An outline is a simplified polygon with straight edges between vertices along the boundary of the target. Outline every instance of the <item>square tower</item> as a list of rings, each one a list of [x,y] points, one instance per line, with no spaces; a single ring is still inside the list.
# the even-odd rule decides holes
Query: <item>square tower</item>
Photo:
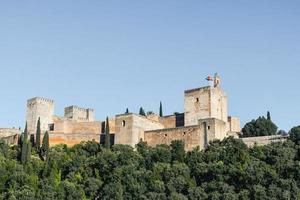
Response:
[[[129,145],[133,147],[141,141],[139,140],[143,140],[145,139],[144,134],[145,131],[152,130],[163,129],[164,127],[162,124],[154,120],[152,120],[140,115],[130,113],[126,114],[116,115],[115,126],[115,144],[122,144]]]
[[[227,94],[220,88],[218,84],[216,84],[212,87],[210,86],[199,88],[188,90],[185,91],[185,104],[184,108],[185,112],[185,126],[190,126],[198,124],[198,120],[203,119],[209,118],[213,118],[221,120],[227,122],[228,115],[227,106]]]
[[[28,131],[31,135],[36,133],[37,125],[38,118],[40,117],[41,127],[41,131],[44,132],[48,130],[49,130],[49,124],[53,124],[54,106],[54,101],[49,99],[37,97],[30,99],[27,102],[27,106],[26,119]]]
[[[81,108],[77,106],[70,106],[65,108],[65,112],[64,114],[65,118],[71,119],[76,121],[79,122],[93,122],[94,120],[94,111],[93,109],[89,109]]]

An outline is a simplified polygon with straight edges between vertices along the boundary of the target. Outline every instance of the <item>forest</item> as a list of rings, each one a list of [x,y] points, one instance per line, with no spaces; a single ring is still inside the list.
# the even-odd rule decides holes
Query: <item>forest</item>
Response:
[[[222,141],[213,141],[206,150],[195,149],[190,152],[185,152],[183,141],[173,141],[171,145],[159,145],[155,147],[150,147],[142,141],[134,148],[124,145],[103,146],[95,141],[86,142],[70,147],[62,144],[48,149],[47,138],[42,141],[41,148],[31,147],[24,153],[24,147],[30,147],[29,142],[24,141],[15,146],[9,146],[0,141],[0,199],[19,200],[30,200],[34,199],[45,200],[59,199],[57,200],[101,199],[105,200],[114,199],[119,200],[123,199],[130,200],[136,199],[175,200],[265,200],[269,199],[278,200],[300,199],[300,126],[290,129],[288,141],[280,143],[274,143],[264,146],[256,146],[249,148],[239,139],[227,138]]]

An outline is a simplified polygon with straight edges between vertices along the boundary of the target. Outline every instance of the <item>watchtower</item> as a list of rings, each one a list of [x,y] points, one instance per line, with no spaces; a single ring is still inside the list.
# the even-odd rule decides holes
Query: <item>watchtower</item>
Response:
[[[208,79],[214,82],[213,86],[202,87],[185,91],[185,126],[197,125],[199,119],[213,118],[227,122],[228,115],[227,106],[227,94],[222,90],[220,86],[221,80],[219,76],[215,73],[214,79]]]
[[[41,127],[41,131],[44,132],[48,130],[49,130],[49,125],[53,124],[54,106],[54,101],[49,99],[37,97],[30,99],[27,102],[27,106],[26,119],[28,131],[31,135],[36,133],[37,125],[38,118],[40,117]]]

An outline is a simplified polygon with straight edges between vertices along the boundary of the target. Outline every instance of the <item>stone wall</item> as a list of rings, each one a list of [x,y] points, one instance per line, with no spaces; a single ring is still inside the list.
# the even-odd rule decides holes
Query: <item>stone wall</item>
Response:
[[[41,98],[37,97],[32,99],[28,100],[27,104],[27,108],[26,119],[28,130],[29,133],[36,133],[37,123],[39,116],[41,119],[41,129],[43,132],[49,129],[49,124],[53,123],[52,117],[54,114],[54,101],[49,99]]]
[[[176,126],[176,117],[175,115],[171,115],[169,116],[165,116],[160,118],[159,121],[165,128],[175,128]]]
[[[0,140],[2,140],[6,142],[7,144],[12,145],[16,145],[18,143],[18,139],[21,133],[22,132],[18,129],[2,128],[0,130]]]
[[[155,121],[146,118],[146,117],[135,114],[125,114],[121,115],[117,115],[116,118],[116,122],[115,143],[117,144],[121,144],[130,145],[134,147],[140,140],[144,140],[144,131],[150,130],[163,129],[164,127],[163,125]]]
[[[237,132],[237,133],[241,132],[240,119],[236,117],[229,116],[228,119],[228,124],[229,128],[228,126],[228,131],[233,132]]]
[[[206,130],[207,136],[206,141],[207,139],[207,142],[215,140],[222,140],[226,137],[227,137],[226,127],[226,123],[221,120],[213,118],[209,118],[205,119],[200,119],[198,123],[204,126],[204,130]]]
[[[273,135],[269,136],[265,136],[255,137],[241,138],[241,139],[248,147],[252,147],[252,146],[256,145],[260,146],[269,144],[273,142],[281,142],[285,141],[289,137],[288,135],[284,136],[280,135]]]
[[[101,132],[101,122],[96,122],[98,121],[92,122],[77,122],[72,120],[68,120],[64,119],[65,120],[61,120],[55,121],[54,126],[54,131],[52,132],[69,133],[87,133],[100,134]]]
[[[84,141],[90,141],[95,140],[96,142],[100,142],[100,134],[90,133],[50,133],[49,136],[49,140],[50,146],[54,146],[60,144],[65,144],[69,146],[72,146],[80,143]],[[43,138],[43,135],[42,136]]]
[[[204,149],[205,145],[205,136],[203,126],[197,125],[195,126],[191,126],[175,128],[156,130],[146,131],[145,134],[145,141],[146,141],[148,145],[153,146],[153,147],[157,145],[162,144],[170,145],[173,140],[180,140],[184,141],[185,145],[185,150],[190,151],[199,146],[201,148],[199,149]]]

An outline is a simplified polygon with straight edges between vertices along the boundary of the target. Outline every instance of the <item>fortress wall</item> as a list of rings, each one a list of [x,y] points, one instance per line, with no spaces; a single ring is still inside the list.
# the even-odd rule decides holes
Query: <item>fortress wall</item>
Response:
[[[51,147],[60,144],[65,144],[69,146],[72,146],[80,143],[84,141],[90,141],[95,140],[96,142],[100,142],[100,134],[88,133],[50,133],[49,136],[49,142]],[[43,138],[43,135],[42,136]]]
[[[5,142],[9,145],[16,145],[18,142],[19,137],[21,133],[21,131],[17,129],[4,128],[0,128],[0,140],[6,141]]]
[[[272,135],[270,136],[265,136],[255,137],[241,138],[242,141],[249,147],[254,147],[252,146],[256,145],[260,146],[270,144],[273,142],[284,142],[289,136],[276,135]]]
[[[228,119],[229,128],[228,130],[232,132],[241,132],[241,130],[240,119],[236,117],[229,116]]]
[[[0,128],[0,138],[7,137],[19,134],[21,134],[22,131],[18,129],[10,128]]]
[[[152,114],[147,115],[147,119],[154,121],[159,122],[160,118],[159,115],[158,115],[154,113]]]
[[[145,134],[145,141],[146,141],[148,145],[153,146],[153,147],[157,145],[162,144],[170,145],[173,140],[180,140],[184,141],[186,150],[190,151],[199,146],[201,148],[199,149],[204,149],[205,145],[204,130],[202,126],[196,125],[198,126],[191,126],[176,128],[165,129],[159,130],[146,131]]]
[[[144,131],[151,130],[161,129],[165,127],[161,124],[155,121],[147,119],[146,117],[135,114],[124,114],[122,115],[117,115],[116,118],[116,124],[115,143],[118,144],[123,144],[130,145],[134,147],[140,140],[144,140]]]
[[[115,133],[116,131],[116,122],[115,118],[109,118],[109,125],[110,133]]]
[[[175,128],[176,126],[176,117],[175,115],[171,115],[169,116],[161,117],[159,120],[160,123],[163,124],[164,127],[167,128]]]
[[[101,130],[101,122],[78,122],[70,120],[59,120],[61,121],[56,121],[54,125],[54,131],[52,132],[70,133],[87,133],[100,134]]]
[[[206,128],[207,136],[207,142],[215,140],[223,140],[227,135],[226,127],[226,123],[221,120],[213,118],[208,118],[206,119],[201,119],[199,120],[199,124],[204,127],[205,125],[204,131]]]

